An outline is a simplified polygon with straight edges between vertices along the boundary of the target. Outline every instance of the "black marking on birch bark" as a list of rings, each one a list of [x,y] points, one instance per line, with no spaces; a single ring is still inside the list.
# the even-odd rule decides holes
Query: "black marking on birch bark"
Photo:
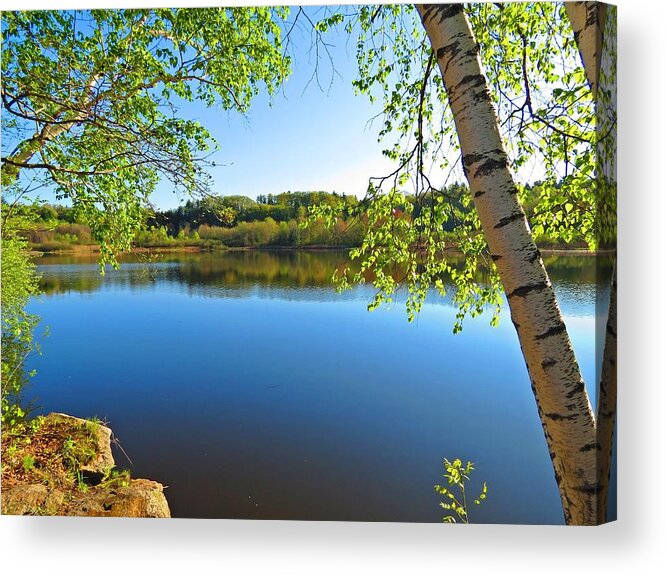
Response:
[[[615,331],[609,322],[607,325],[606,332],[612,336],[616,338],[617,336],[616,332]]]
[[[553,366],[557,364],[557,360],[553,359],[547,359],[542,362],[541,365],[544,370]]]
[[[545,282],[537,282],[539,283],[527,284],[519,287],[515,289],[507,295],[508,298],[521,297],[525,297],[530,293],[535,291],[539,292],[544,290],[548,288],[548,284]]]
[[[486,85],[484,76],[481,74],[471,74],[463,77],[456,85],[451,88],[451,92],[457,93],[458,90],[462,88],[466,91],[469,90]]]
[[[501,259],[502,259],[503,256],[498,254],[491,254],[491,258],[493,261],[497,261]]]
[[[482,161],[486,158],[486,154],[478,154],[471,153],[467,154],[463,154],[462,162],[464,167],[469,167],[475,163]],[[488,152],[491,153],[493,152]]]
[[[472,94],[472,100],[474,104],[478,104],[484,102],[491,101],[491,95],[486,85],[483,90],[476,92]]]
[[[528,257],[528,261],[529,263],[533,263],[538,260],[541,256],[540,250],[537,248],[535,248],[533,253]]]
[[[424,23],[432,17],[434,17],[434,13],[439,13],[439,22],[440,24],[445,20],[463,11],[463,7],[462,4],[425,4],[423,7],[422,22]]]
[[[595,26],[598,21],[598,9],[596,5],[591,2],[586,8],[586,18],[585,27]]]
[[[525,218],[524,213],[520,211],[500,219],[498,223],[494,225],[494,229],[499,229],[511,223]]]
[[[564,421],[564,420],[568,421],[573,420],[577,418],[577,415],[575,414],[568,415],[564,415],[556,413],[545,413],[544,416],[554,421]]]
[[[436,50],[436,56],[437,60],[441,60],[443,58],[447,55],[450,55],[450,58],[455,58],[460,52],[460,42],[456,40],[456,41],[441,47]]]
[[[573,398],[584,391],[585,387],[583,382],[582,381],[578,381],[572,388],[571,390],[567,392],[566,397],[567,399],[571,399]]]
[[[487,192],[483,191],[478,191],[474,193],[473,198],[477,198],[485,194]]]
[[[586,484],[573,487],[577,491],[587,494],[591,495],[595,495],[599,492],[600,488],[599,483],[595,483],[591,484]]]
[[[474,58],[478,55],[479,51],[479,44],[475,43],[474,47],[470,49],[465,51],[462,55],[467,57]]]
[[[566,331],[566,327],[563,322],[559,321],[559,322],[556,326],[552,327],[544,332],[535,336],[535,340],[542,340],[552,336],[558,335]]]
[[[580,452],[584,452],[594,450],[601,451],[601,445],[597,442],[593,442],[595,443],[590,443],[583,446],[579,449]]]
[[[442,5],[433,5],[436,10],[439,14],[439,22],[440,24],[445,20],[455,16],[463,11],[463,4],[444,4]]]
[[[488,175],[497,170],[507,168],[507,160],[505,156],[501,156],[500,158],[489,158],[484,161],[477,169],[475,173],[475,178]]]
[[[473,164],[481,162],[485,160],[490,156],[505,156],[505,152],[499,148],[489,150],[481,154],[475,153],[468,153],[463,155],[463,165],[470,168]]]

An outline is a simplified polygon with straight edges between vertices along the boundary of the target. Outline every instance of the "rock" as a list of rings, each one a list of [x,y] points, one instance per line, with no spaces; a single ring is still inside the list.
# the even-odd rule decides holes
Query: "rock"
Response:
[[[48,490],[45,485],[37,484],[21,484],[2,491],[2,504],[1,506],[2,514],[9,515],[35,515],[43,508],[48,496]]]
[[[86,490],[82,491],[74,486],[67,489],[62,485],[58,484],[65,492],[43,484],[21,483],[2,490],[2,514],[15,515],[55,515],[171,518],[169,507],[163,492],[164,486],[157,482],[145,479],[132,479],[127,486],[113,486],[101,482],[102,478],[115,464],[111,450],[112,431],[105,425],[59,413],[52,413],[45,417],[44,423],[54,424],[43,428],[57,429],[62,441],[69,437],[78,438],[82,441],[90,441],[92,434],[81,435],[82,426],[87,426],[82,430],[94,429],[97,441],[94,449],[95,455],[91,461],[80,465],[80,470],[87,485]]]
[[[78,495],[71,504],[67,514],[79,516],[168,518],[171,516],[167,501],[163,493],[163,486],[159,483],[144,479],[130,480],[129,486],[106,489],[101,489]]]
[[[20,484],[2,491],[2,514],[11,515],[57,515],[59,512],[65,500],[65,495],[62,491],[55,489],[49,490],[44,484]]]
[[[102,474],[116,465],[112,454],[111,445],[112,432],[110,428],[102,424],[60,413],[52,413],[45,417],[47,420],[60,421],[76,426],[94,426],[97,437],[96,455],[93,460],[85,464],[81,465],[81,471],[93,474]]]
[[[59,512],[65,500],[65,494],[61,491],[56,489],[52,489],[48,494],[44,503],[44,509],[47,515],[55,515],[59,514]]]
[[[109,516],[118,517],[134,517],[167,518],[171,516],[167,501],[163,493],[163,486],[159,483],[144,479],[136,479],[131,481],[129,486],[117,489],[116,494],[107,501],[105,507],[109,505]]]

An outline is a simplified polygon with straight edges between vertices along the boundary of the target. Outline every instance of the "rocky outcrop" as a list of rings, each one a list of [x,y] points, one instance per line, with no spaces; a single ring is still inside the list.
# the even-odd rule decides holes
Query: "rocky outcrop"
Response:
[[[65,515],[74,516],[170,518],[170,510],[163,492],[163,486],[159,483],[144,479],[130,480],[129,485],[115,488],[94,488],[87,492],[72,495],[57,489],[50,489],[42,484],[26,484],[18,485],[2,491],[2,515]]]
[[[144,479],[136,479],[130,481],[129,485],[119,487],[96,490],[74,498],[69,505],[70,515],[82,516],[111,517],[135,517],[170,518],[170,511],[166,499],[163,493],[163,486],[159,483]]]
[[[88,462],[81,462],[80,469],[82,472],[94,474],[102,474],[107,470],[113,468],[115,464],[111,448],[112,433],[111,429],[102,423],[94,422],[60,413],[50,413],[46,419],[55,422],[61,422],[65,425],[74,427],[79,426],[94,426],[96,438],[95,452],[94,456]]]
[[[145,479],[129,479],[128,473],[114,476],[111,472],[115,465],[111,449],[112,431],[105,425],[62,414],[54,413],[43,418],[41,425],[45,439],[41,437],[39,430],[25,442],[32,447],[42,441],[49,447],[41,467],[37,458],[35,473],[22,476],[20,481],[6,481],[4,469],[1,508],[3,515],[50,515],[167,518],[171,515],[162,484]],[[73,437],[81,437],[80,444],[86,439],[88,443],[78,456],[82,459],[75,462],[75,471],[71,469],[71,454],[68,460],[69,469],[61,462],[59,467],[52,462],[64,459],[61,454],[66,452],[65,443]],[[83,428],[86,436],[81,435]]]
[[[49,490],[44,484],[21,484],[2,491],[2,514],[13,515],[55,515],[64,501],[64,493],[58,490]]]

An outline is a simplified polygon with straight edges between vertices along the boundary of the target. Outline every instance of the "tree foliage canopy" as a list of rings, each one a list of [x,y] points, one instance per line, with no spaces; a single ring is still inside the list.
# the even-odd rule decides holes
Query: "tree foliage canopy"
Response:
[[[370,229],[362,246],[352,252],[352,258],[361,259],[361,269],[374,271],[377,294],[370,308],[389,300],[401,283],[408,288],[407,312],[410,319],[416,316],[431,285],[444,292],[442,277],[452,279],[459,311],[454,330],[459,331],[467,314],[478,315],[489,305],[494,311],[492,323],[498,320],[502,290],[471,198],[453,198],[446,192],[451,179],[462,180],[464,176],[459,145],[447,94],[435,62],[435,54],[412,5],[361,6],[326,17],[320,25],[322,29],[343,24],[348,32],[358,31],[357,56],[360,71],[354,83],[357,92],[382,103],[380,138],[388,144],[383,154],[397,162],[394,172],[370,179],[367,200],[358,205],[358,214],[367,214]],[[608,132],[598,129],[593,98],[563,4],[543,2],[519,3],[472,3],[463,5],[477,42],[512,171],[517,175],[522,201],[529,199],[533,234],[568,243],[582,237],[591,249],[598,248],[600,231],[596,179],[596,145]],[[465,255],[463,267],[450,264],[444,254],[453,242],[443,231],[452,224],[457,234],[456,245]],[[338,277],[342,289],[365,279],[362,272]],[[338,215],[325,207],[312,213],[333,223]],[[489,271],[490,283],[482,285],[474,280],[480,267]],[[539,186],[529,185],[529,175],[537,170]],[[396,280],[395,268],[404,270],[403,280]],[[404,205],[410,211],[403,217]]]
[[[3,185],[14,183],[20,171],[35,173],[55,186],[58,199],[69,198],[77,210],[86,217],[102,250],[102,261],[115,262],[115,254],[129,247],[132,234],[142,216],[142,207],[161,176],[169,180],[177,191],[206,192],[208,179],[203,168],[206,153],[213,144],[208,130],[197,122],[177,116],[179,104],[191,99],[243,113],[262,87],[272,94],[289,72],[290,61],[282,49],[280,21],[288,15],[288,8],[218,8],[192,9],[7,12],[2,23]]]

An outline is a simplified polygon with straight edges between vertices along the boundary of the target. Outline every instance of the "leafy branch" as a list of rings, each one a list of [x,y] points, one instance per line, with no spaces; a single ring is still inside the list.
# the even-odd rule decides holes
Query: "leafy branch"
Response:
[[[448,487],[440,485],[434,485],[435,491],[446,497],[446,501],[440,502],[440,506],[451,513],[443,517],[443,521],[447,523],[455,523],[459,521],[465,524],[469,524],[469,511],[466,490],[466,482],[469,482],[471,473],[474,469],[473,463],[469,461],[464,466],[460,459],[455,459],[452,463],[448,459],[444,459],[444,467],[446,472],[444,476],[448,481]],[[487,485],[484,481],[483,487],[481,492],[473,501],[475,505],[480,505],[486,499],[488,491]]]

